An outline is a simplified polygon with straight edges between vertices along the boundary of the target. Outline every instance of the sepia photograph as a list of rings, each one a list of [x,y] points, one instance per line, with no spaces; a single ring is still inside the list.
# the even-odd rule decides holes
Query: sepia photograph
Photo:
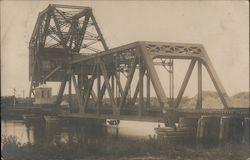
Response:
[[[1,0],[0,4],[1,66],[1,160],[250,160],[249,122],[250,118],[249,53],[249,2],[245,0],[189,0],[167,1],[139,0],[88,0],[50,0],[46,1],[18,0]]]

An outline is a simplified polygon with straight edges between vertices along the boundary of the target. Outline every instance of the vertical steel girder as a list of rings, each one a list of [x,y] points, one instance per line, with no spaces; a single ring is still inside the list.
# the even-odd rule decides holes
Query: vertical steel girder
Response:
[[[69,98],[68,96],[69,101],[69,105],[72,110],[72,82],[71,84],[72,80],[72,74],[71,69],[68,73],[68,94]]]
[[[174,59],[170,58],[170,62],[168,63],[170,63],[169,74],[169,84],[170,94],[169,92],[170,103],[169,103],[171,108],[173,108],[174,94],[174,65],[173,60]]]
[[[198,78],[198,91],[197,102],[196,109],[201,109],[202,107],[202,64],[201,60],[198,60],[198,76],[197,74]]]
[[[115,86],[114,75],[112,75],[111,78],[111,86],[113,94],[114,94],[115,90]]]
[[[140,81],[139,86],[139,105],[138,112],[138,116],[141,117],[143,113],[144,104],[143,91],[143,79],[145,71],[142,57],[140,57],[139,62],[139,83]]]
[[[142,43],[140,47],[141,51],[141,55],[143,58],[145,64],[146,70],[147,68],[148,74],[149,74],[153,85],[157,96],[159,100],[159,101],[163,107],[166,107],[168,101],[163,89],[156,71],[154,67],[153,60],[145,47],[145,44]]]
[[[78,89],[80,91],[81,95],[82,97],[83,95],[82,91],[83,87],[83,76],[82,71],[81,73],[77,75]]]
[[[147,94],[146,107],[149,108],[150,106],[150,77],[148,73],[146,74],[147,76]]]
[[[101,114],[100,113],[101,100],[100,97],[101,82],[100,69],[100,65],[98,65],[97,68],[97,103],[96,101],[97,114]]]

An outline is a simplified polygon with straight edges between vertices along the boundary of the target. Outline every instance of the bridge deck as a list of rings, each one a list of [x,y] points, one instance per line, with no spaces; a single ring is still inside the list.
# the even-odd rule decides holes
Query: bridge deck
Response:
[[[65,114],[59,115],[59,117],[64,118],[69,118],[86,119],[104,119],[102,120],[109,119],[113,119],[124,120],[135,121],[139,121],[156,122],[163,122],[163,119],[160,117],[144,116],[141,117],[133,115],[105,115],[89,114],[85,114],[76,113],[72,114]]]
[[[182,117],[196,117],[198,118],[205,115],[209,116],[218,117],[218,118],[224,116],[240,118],[244,118],[249,117],[249,108],[245,108],[243,109],[226,109],[228,110],[220,109],[211,109],[193,110],[180,110],[179,112],[179,116]]]
[[[231,109],[224,110],[226,109],[204,109],[200,110],[188,109],[180,109],[177,111],[179,114],[179,116],[188,117],[199,117],[202,115],[209,115],[217,117],[226,116],[236,117],[240,117],[244,118],[245,117],[249,117],[249,108],[231,108]],[[158,122],[164,122],[164,120],[162,116],[140,116],[142,117],[135,115],[120,115],[100,114],[96,114],[84,113],[86,114],[78,113],[70,113],[66,114],[62,114],[58,117],[67,118],[87,119],[117,119],[122,120],[139,121]]]

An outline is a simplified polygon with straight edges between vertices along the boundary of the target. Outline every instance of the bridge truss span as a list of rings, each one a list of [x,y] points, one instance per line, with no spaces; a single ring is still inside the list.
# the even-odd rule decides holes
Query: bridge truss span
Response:
[[[81,7],[54,5],[50,5],[47,9],[40,13],[30,43],[30,71],[31,87],[30,96],[34,88],[40,84],[50,81],[59,82],[60,86],[55,104],[58,105],[61,103],[67,82],[68,85],[69,102],[75,115],[96,117],[100,116],[107,117],[129,117],[133,116],[137,119],[142,119],[146,117],[154,117],[159,120],[166,118],[170,122],[174,122],[178,116],[178,109],[191,75],[195,66],[197,66],[197,102],[195,110],[202,110],[202,68],[206,69],[213,83],[225,110],[228,109],[227,94],[202,44],[175,43],[161,42],[140,41],[118,47],[109,50],[94,17],[91,8],[87,7]],[[190,63],[176,98],[174,94],[174,61],[181,59],[188,60]],[[162,83],[158,74],[155,66],[163,66],[168,72],[169,76],[169,96],[167,97]],[[157,97],[159,106],[153,106],[150,88],[151,84]],[[46,42],[49,37],[56,41],[54,45],[46,45]],[[71,96],[73,85],[76,95],[75,103],[74,104]],[[94,33],[90,33],[87,28],[92,26],[95,29]],[[100,46],[93,46],[98,42]],[[64,27],[69,28],[62,32]],[[54,23],[50,24],[53,18]],[[135,86],[131,84],[135,82]],[[87,48],[91,53],[87,51]]]

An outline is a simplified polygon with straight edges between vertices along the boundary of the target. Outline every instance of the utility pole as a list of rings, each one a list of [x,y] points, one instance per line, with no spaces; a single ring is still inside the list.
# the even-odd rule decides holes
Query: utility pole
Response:
[[[25,91],[23,89],[22,91],[23,95],[23,99],[24,99],[24,95]]]
[[[14,87],[13,91],[14,95],[13,100],[13,106],[15,109],[16,100],[15,102],[15,97],[16,89]]]

